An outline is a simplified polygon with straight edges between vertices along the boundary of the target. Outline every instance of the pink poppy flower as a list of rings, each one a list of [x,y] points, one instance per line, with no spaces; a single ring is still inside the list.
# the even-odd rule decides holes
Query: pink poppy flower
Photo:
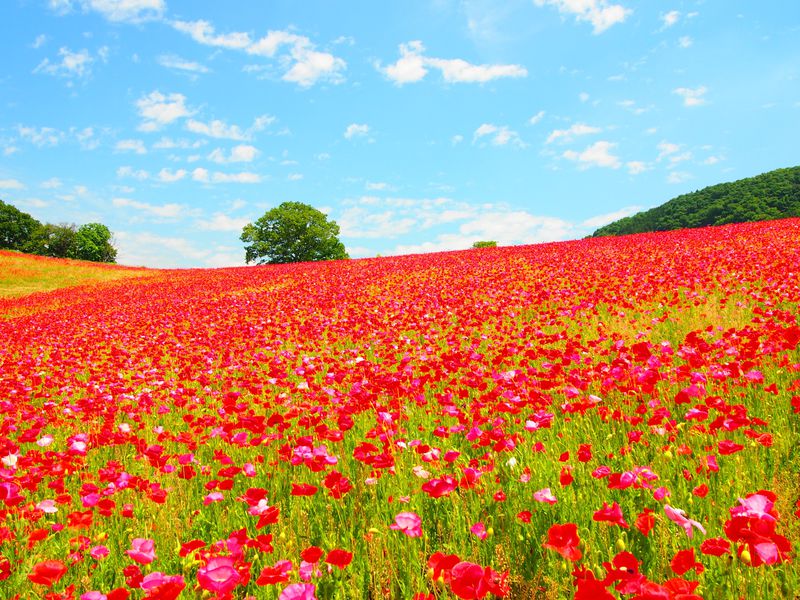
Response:
[[[550,488],[545,488],[534,493],[533,497],[535,501],[551,504],[555,504],[557,501],[556,497],[553,495]]]
[[[90,549],[89,553],[92,558],[96,560],[100,560],[107,557],[110,553],[108,548],[103,545],[97,545]]]
[[[669,519],[683,527],[687,535],[691,539],[693,536],[693,526],[700,530],[705,535],[706,531],[700,523],[685,516],[685,511],[671,507],[670,505],[665,505],[664,509],[665,513]]]
[[[480,522],[476,522],[470,529],[471,533],[473,534],[481,540],[483,540],[488,536],[484,523]]]
[[[151,564],[156,557],[154,550],[154,540],[141,538],[136,538],[132,540],[132,549],[127,551],[126,552],[131,559],[141,564]]]
[[[421,518],[416,514],[412,512],[402,512],[396,515],[394,524],[390,525],[390,529],[401,531],[409,537],[422,537],[421,522]]]
[[[278,600],[317,600],[315,593],[315,584],[306,584],[298,583],[296,584],[292,584],[286,587],[281,593]]]
[[[239,583],[242,577],[234,567],[234,561],[229,557],[213,557],[208,560],[206,565],[198,570],[197,576],[198,582],[202,588],[208,591],[215,592],[223,594],[232,591]]]

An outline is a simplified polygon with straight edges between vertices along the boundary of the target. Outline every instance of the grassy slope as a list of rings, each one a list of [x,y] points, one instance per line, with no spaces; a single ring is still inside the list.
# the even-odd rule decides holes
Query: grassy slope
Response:
[[[17,298],[39,292],[47,292],[58,289],[92,283],[106,282],[133,277],[142,277],[154,272],[144,268],[130,267],[74,260],[58,259],[25,254],[5,250],[0,252],[0,298]]]

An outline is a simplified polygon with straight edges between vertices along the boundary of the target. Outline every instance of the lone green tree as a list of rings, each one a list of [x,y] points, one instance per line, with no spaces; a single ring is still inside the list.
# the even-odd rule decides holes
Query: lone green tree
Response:
[[[274,264],[345,259],[349,258],[344,246],[338,239],[340,229],[334,220],[329,221],[323,213],[309,205],[297,202],[286,202],[268,211],[254,223],[245,225],[240,240],[245,243],[245,257],[247,263]]]
[[[75,258],[89,261],[111,263],[116,263],[117,250],[112,244],[112,235],[107,226],[99,223],[89,223],[79,227],[75,235],[73,253]]]
[[[35,231],[43,225],[30,215],[19,210],[15,207],[0,200],[0,249],[7,249],[23,251],[30,241]]]

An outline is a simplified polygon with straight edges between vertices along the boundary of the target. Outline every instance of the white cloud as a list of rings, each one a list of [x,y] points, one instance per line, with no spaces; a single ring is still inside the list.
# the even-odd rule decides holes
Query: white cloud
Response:
[[[458,134],[452,137],[451,140],[452,145],[457,145],[463,142],[464,138],[462,135]]]
[[[252,41],[248,33],[240,32],[236,32],[225,34],[216,34],[213,26],[207,21],[199,20],[194,22],[180,21],[173,21],[171,24],[176,30],[189,35],[198,43],[211,46],[232,49],[244,49],[251,45]]]
[[[723,160],[724,160],[724,156],[710,156],[704,160],[702,164],[707,165],[713,165],[718,163]]]
[[[19,151],[19,148],[15,146],[11,145],[6,145],[3,149],[3,155],[6,156],[10,156]]]
[[[136,170],[129,166],[122,166],[117,169],[116,175],[121,178],[131,178],[139,180],[145,180],[149,178],[150,174],[145,170]]]
[[[195,113],[185,106],[186,97],[178,92],[165,95],[158,91],[154,91],[147,95],[140,98],[135,104],[143,121],[139,128],[142,131],[152,132],[181,118],[185,118]]]
[[[78,4],[84,12],[93,11],[100,13],[107,20],[115,22],[123,22],[138,23],[149,20],[161,19],[166,9],[165,0],[50,0],[49,4],[51,9],[61,14],[71,11]]]
[[[197,182],[206,183],[210,181],[209,172],[207,169],[202,168],[198,167],[192,171],[192,179]]]
[[[15,179],[0,179],[0,189],[12,190],[16,190],[25,189],[25,185],[19,181]]]
[[[186,123],[186,129],[191,132],[215,138],[237,140],[239,141],[247,139],[246,134],[236,125],[227,125],[223,120],[213,120],[207,123],[204,123],[190,118]]]
[[[39,186],[45,189],[56,189],[62,186],[62,183],[60,179],[54,177],[49,179],[42,182]]]
[[[681,149],[681,145],[668,142],[663,140],[656,146],[659,151],[657,159],[659,162],[664,158],[677,152]]]
[[[667,28],[671,27],[677,23],[680,17],[680,12],[676,10],[673,10],[661,15],[661,19],[663,23],[663,28]]]
[[[390,186],[384,182],[366,182],[365,186],[368,191],[383,191],[389,189]]]
[[[46,35],[45,34],[41,34],[36,37],[34,41],[31,45],[32,48],[37,49],[43,46],[44,46],[48,39]]]
[[[151,146],[155,149],[197,149],[207,144],[207,140],[196,140],[192,141],[184,139],[177,139],[177,140],[167,137],[163,137]]]
[[[634,100],[630,99],[626,99],[619,102],[618,101],[618,105],[637,116],[643,114],[652,108],[652,106],[647,108],[638,106]]]
[[[690,88],[682,87],[674,89],[673,93],[682,97],[684,106],[691,107],[707,104],[707,101],[704,97],[708,90],[705,86],[700,86],[696,88]]]
[[[138,139],[125,139],[117,142],[114,149],[119,152],[134,152],[141,155],[147,153],[145,146],[143,141]]]
[[[583,123],[576,123],[567,129],[557,130],[552,131],[545,142],[549,144],[557,140],[567,143],[573,141],[575,137],[585,135],[595,134],[601,132],[602,128],[587,125]]]
[[[490,64],[476,65],[461,59],[447,59],[428,57],[422,55],[425,49],[421,41],[412,41],[406,44],[400,44],[399,48],[401,56],[396,62],[385,67],[376,66],[385,76],[398,85],[421,81],[427,74],[430,68],[439,70],[444,80],[449,83],[485,83],[496,79],[509,77],[516,78],[527,76],[527,71],[523,66],[514,64]]]
[[[199,63],[185,59],[176,55],[160,55],[157,60],[160,65],[166,68],[197,74],[202,73],[208,73],[210,69]]]
[[[355,137],[363,137],[368,135],[370,130],[369,126],[366,124],[361,124],[353,123],[348,125],[344,133],[344,137],[347,139],[351,139]]]
[[[625,165],[631,175],[637,175],[648,170],[649,168],[645,162],[641,161],[629,161]]]
[[[243,145],[234,146],[227,155],[221,148],[217,148],[209,154],[208,159],[212,161],[220,164],[240,162],[252,162],[259,153],[258,149],[251,145]]]
[[[74,133],[76,138],[83,149],[88,150],[94,150],[100,146],[100,140],[95,137],[95,130],[91,127],[87,127]]]
[[[509,129],[507,126],[500,126],[489,123],[484,123],[477,128],[473,135],[473,144],[481,140],[486,136],[489,140],[491,145],[498,146],[504,146],[510,144],[520,148],[523,148],[527,146],[520,138],[517,132]]]
[[[200,20],[192,22],[176,21],[172,23],[174,28],[189,35],[196,41],[201,44],[245,51],[249,54],[270,58],[277,58],[284,71],[282,79],[308,88],[319,81],[328,81],[332,83],[339,83],[344,80],[342,73],[346,68],[346,62],[330,53],[317,50],[315,44],[307,37],[287,31],[270,31],[261,39],[254,42],[248,33],[236,32],[225,34],[216,34],[214,28],[209,22]]]
[[[128,265],[138,265],[156,268],[167,268],[184,267],[188,264],[212,260],[216,250],[209,247],[198,248],[191,242],[183,238],[160,236],[146,232],[115,231],[115,238],[118,248],[118,263]]]
[[[692,38],[689,36],[683,36],[679,38],[678,43],[679,47],[684,49],[688,48],[692,46],[693,42]]]
[[[274,117],[267,115],[263,115],[256,118],[250,128],[244,130],[237,125],[229,125],[225,122],[221,120],[213,120],[206,123],[193,119],[189,119],[186,123],[186,129],[194,133],[218,139],[228,139],[236,141],[244,141],[252,139],[255,133],[264,129],[270,124],[275,121]]]
[[[593,33],[598,34],[603,32],[615,24],[623,22],[633,11],[619,4],[612,4],[605,0],[534,0],[534,4],[540,7],[546,5],[555,6],[561,14],[569,14],[575,16],[576,21],[582,21],[591,23],[593,27]]]
[[[39,147],[52,146],[56,146],[62,141],[64,136],[62,132],[49,127],[41,127],[41,128],[22,126],[17,127],[17,134],[23,139]]]
[[[191,175],[193,180],[202,183],[235,183],[252,184],[261,182],[262,179],[260,175],[250,172],[244,172],[229,174],[230,173],[216,172],[210,173],[207,169],[201,168],[197,168],[192,171]]]
[[[179,181],[187,176],[188,172],[183,169],[179,169],[174,172],[168,169],[164,168],[159,171],[158,176],[159,181],[166,183],[173,183]]]
[[[529,119],[528,122],[529,125],[535,125],[539,123],[544,118],[545,114],[546,114],[544,110],[540,110],[540,111]]]
[[[88,50],[84,49],[74,52],[65,47],[61,47],[58,52],[60,58],[60,62],[52,62],[46,58],[40,62],[38,66],[34,69],[33,73],[43,73],[55,76],[70,78],[79,78],[88,77],[91,73],[91,66],[94,61]]]
[[[152,217],[160,219],[173,220],[189,216],[194,212],[185,205],[175,203],[171,203],[160,205],[155,205],[124,198],[112,198],[112,206],[119,208],[131,208]]]
[[[252,184],[261,182],[261,176],[255,173],[249,172],[231,173],[233,174],[217,172],[214,172],[212,179],[212,183],[235,183]]]
[[[303,179],[304,175],[300,173],[291,173],[287,175],[287,180],[290,181],[299,181]]]
[[[196,221],[198,228],[203,230],[218,231],[232,231],[241,232],[245,225],[251,221],[243,217],[231,217],[221,211],[213,214],[210,219]]]
[[[611,223],[622,218],[635,214],[644,208],[640,206],[629,206],[614,212],[596,216],[590,218],[585,220],[581,223],[581,228],[588,228],[593,230]]]
[[[669,173],[667,178],[667,182],[671,184],[679,184],[684,182],[692,178],[692,176],[690,173],[678,171],[673,171]]]
[[[621,166],[620,158],[610,153],[616,144],[606,141],[598,141],[587,147],[584,151],[579,153],[571,150],[566,151],[561,155],[566,159],[578,162],[582,169],[588,168],[593,166],[617,169]]]
[[[589,100],[590,96],[589,94],[585,92],[581,92],[579,95],[579,100],[583,103],[587,102]]]

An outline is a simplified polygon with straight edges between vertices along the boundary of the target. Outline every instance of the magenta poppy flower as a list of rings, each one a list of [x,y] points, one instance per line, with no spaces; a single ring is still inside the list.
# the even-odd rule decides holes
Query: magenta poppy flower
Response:
[[[281,593],[278,600],[317,600],[315,593],[315,584],[308,584],[298,583],[296,584],[292,584],[286,587]]]
[[[389,529],[401,531],[409,537],[422,537],[421,522],[421,518],[416,514],[412,512],[402,512],[395,516],[395,523],[391,525]]]
[[[156,557],[154,550],[154,539],[134,538],[131,543],[132,549],[126,552],[131,559],[141,564],[151,564]]]
[[[205,566],[199,569],[197,575],[198,581],[201,587],[205,590],[224,594],[229,592],[235,588],[239,583],[241,579],[240,575],[234,567],[234,561],[229,557],[211,557]]]

